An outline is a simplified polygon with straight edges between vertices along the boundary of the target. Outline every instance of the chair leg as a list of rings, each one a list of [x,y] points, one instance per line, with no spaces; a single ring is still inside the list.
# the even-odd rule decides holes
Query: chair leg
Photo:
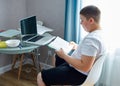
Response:
[[[22,68],[22,64],[24,56],[24,55],[23,53],[20,57],[20,63],[18,75],[18,81],[20,78]]]

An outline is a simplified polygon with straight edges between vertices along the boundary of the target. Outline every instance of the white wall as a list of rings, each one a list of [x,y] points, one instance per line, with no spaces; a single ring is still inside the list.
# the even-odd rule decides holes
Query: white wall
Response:
[[[42,20],[44,23],[44,25],[50,28],[54,29],[54,30],[53,34],[58,35],[62,37],[63,37],[64,33],[63,34],[64,30],[64,23],[65,7],[65,0],[27,0],[27,15],[31,16],[32,15],[36,15],[38,20]]]
[[[23,17],[26,16],[26,1],[24,0],[0,0],[0,29],[14,29],[18,28],[19,24],[19,20]]]

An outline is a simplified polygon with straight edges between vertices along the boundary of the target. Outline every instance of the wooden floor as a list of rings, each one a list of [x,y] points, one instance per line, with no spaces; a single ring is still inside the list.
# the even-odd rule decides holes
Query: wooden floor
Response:
[[[18,69],[15,69],[5,73],[1,75],[0,76],[0,86],[37,86],[37,84],[36,80],[37,74],[36,69],[35,71],[32,65],[24,65],[22,69],[22,71],[21,76],[19,81],[17,78]]]

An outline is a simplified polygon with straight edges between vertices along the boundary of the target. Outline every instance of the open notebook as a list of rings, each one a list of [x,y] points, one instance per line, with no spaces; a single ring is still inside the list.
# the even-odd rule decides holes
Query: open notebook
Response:
[[[53,41],[48,44],[49,47],[55,49],[55,50],[59,50],[61,47],[63,49],[65,53],[70,53],[73,47],[74,46],[70,45],[68,41],[66,41],[58,36],[53,40]]]

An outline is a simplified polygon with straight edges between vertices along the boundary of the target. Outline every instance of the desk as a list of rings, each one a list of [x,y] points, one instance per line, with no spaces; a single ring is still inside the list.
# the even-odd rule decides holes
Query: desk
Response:
[[[39,64],[39,54],[38,50],[40,46],[41,45],[37,46],[38,45],[25,44],[26,45],[22,44],[25,45],[21,48],[17,47],[13,48],[7,47],[9,48],[0,48],[0,53],[5,54],[18,54],[29,53],[33,51],[35,51],[35,55],[36,59],[35,58],[37,70],[38,73],[40,71]],[[17,36],[19,36],[18,39],[20,37],[21,33],[20,35],[20,31],[11,29],[9,30],[5,30],[7,31],[0,32],[0,37],[7,39],[9,39],[13,38]]]
[[[52,39],[45,40],[39,41],[41,42],[37,45],[34,45],[34,41],[32,44],[29,44],[21,48],[18,47],[14,48],[0,48],[0,53],[7,54],[20,54],[32,52],[34,49],[35,53],[35,57],[37,58],[35,58],[37,70],[37,72],[40,72],[40,69],[39,64],[40,66],[39,61],[39,52],[38,51],[39,47],[47,44],[54,39],[51,38],[52,36],[52,35],[48,33],[46,33],[42,35]],[[14,37],[17,35],[21,35],[20,32],[21,31],[11,30],[6,30],[8,31],[1,32],[0,35],[1,37],[5,37],[9,38]],[[43,43],[45,44],[42,44]]]

